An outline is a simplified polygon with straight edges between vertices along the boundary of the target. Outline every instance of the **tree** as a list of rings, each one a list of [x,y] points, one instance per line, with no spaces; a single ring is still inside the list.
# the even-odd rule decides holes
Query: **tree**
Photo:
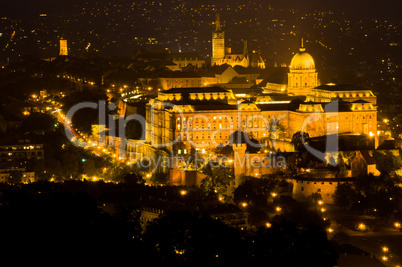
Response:
[[[350,183],[339,183],[336,187],[336,188],[335,192],[333,196],[334,204],[335,204],[342,208],[350,208],[355,204],[358,193],[356,191]]]
[[[47,160],[46,161],[46,169],[50,176],[54,176],[56,179],[57,180],[61,180],[61,179],[63,175],[63,167],[60,161],[52,158]]]
[[[166,185],[168,181],[168,174],[161,172],[155,172],[157,173],[153,173],[151,178],[150,181],[152,184],[156,186],[161,185]]]
[[[375,160],[377,169],[382,173],[390,173],[399,169],[402,167],[402,160],[400,157],[396,156],[390,151],[384,151],[386,152],[378,151],[373,151],[373,156]]]
[[[245,181],[234,190],[234,199],[235,203],[246,202],[265,207],[267,203],[267,199],[271,196],[271,194],[277,186],[279,180],[273,179],[260,179],[251,177]]]
[[[45,132],[55,129],[54,124],[55,126],[56,121],[51,115],[44,113],[33,113],[23,120],[21,127],[24,132]]]
[[[308,142],[309,136],[310,135],[306,132],[297,131],[295,134],[293,134],[291,142],[293,144],[295,148],[295,150],[300,152],[305,151],[305,144],[309,143]]]
[[[123,180],[126,185],[133,185],[144,184],[145,181],[143,180],[142,176],[137,173],[133,172],[127,173]]]
[[[254,239],[254,255],[251,264],[261,262],[273,262],[280,263],[280,266],[310,266],[314,267],[329,266],[335,266],[339,256],[332,244],[327,238],[326,233],[320,226],[310,224],[305,227],[301,227],[296,222],[287,220],[281,220],[280,222],[272,224],[272,227],[265,229],[262,228],[256,235]]]
[[[215,153],[220,155],[227,156],[233,156],[234,150],[233,152],[233,147],[231,145],[227,145],[225,146],[219,146],[215,149]]]
[[[229,227],[225,225],[219,220],[215,220],[208,216],[182,211],[178,212],[169,212],[164,216],[155,220],[147,226],[145,234],[143,235],[144,245],[146,249],[151,251],[151,260],[158,260],[162,263],[168,264],[176,263],[197,264],[238,264],[245,263],[246,255],[246,248],[245,244],[240,237],[238,230]]]
[[[97,171],[97,169],[95,167],[95,160],[91,159],[87,159],[83,164],[83,174],[85,174],[90,177],[96,175]]]
[[[322,197],[320,193],[316,192],[314,193],[313,193],[309,196],[308,197],[309,201],[307,201],[313,205],[315,205],[319,202],[318,201],[322,200]]]
[[[79,163],[78,164],[79,159],[77,154],[72,152],[66,152],[61,155],[61,164],[62,162],[64,176],[69,178],[76,175],[78,173]]]
[[[347,177],[348,173],[346,164],[341,154],[339,154],[338,157],[337,167],[338,169],[336,175],[337,178],[343,178]]]
[[[106,180],[110,180],[115,182],[119,182],[123,181],[126,176],[126,175],[130,173],[130,169],[127,165],[123,163],[118,163],[120,164],[114,164],[108,168],[106,173],[102,175],[104,176]]]
[[[123,257],[127,260],[133,257],[142,259],[143,252],[140,246],[136,246],[136,241],[140,239],[135,230],[139,228],[139,221],[134,218],[118,214],[119,217],[114,217],[98,209],[96,200],[84,193],[70,193],[59,191],[54,191],[54,185],[50,185],[52,189],[45,194],[37,194],[37,191],[31,193],[27,190],[10,191],[7,196],[2,195],[5,200],[0,208],[0,216],[2,220],[2,226],[0,230],[2,241],[7,242],[8,246],[3,249],[4,257],[16,258],[17,254],[15,247],[22,242],[31,248],[25,253],[32,259],[41,254],[44,249],[53,255],[61,255],[68,252],[72,261],[87,259],[93,261],[95,256],[107,248],[108,254],[100,258],[114,261],[118,258]],[[37,246],[37,239],[43,240],[42,246]],[[26,222],[30,222],[30,227],[26,227]]]
[[[272,139],[283,139],[285,137],[285,133],[286,129],[285,128],[280,122],[276,122],[275,124],[274,122],[271,128],[270,137]]]
[[[230,186],[234,183],[234,176],[233,169],[222,167],[218,167],[216,168],[212,168],[212,175],[209,176],[203,179],[201,183],[201,187],[207,194],[211,193],[220,194],[227,194]]]

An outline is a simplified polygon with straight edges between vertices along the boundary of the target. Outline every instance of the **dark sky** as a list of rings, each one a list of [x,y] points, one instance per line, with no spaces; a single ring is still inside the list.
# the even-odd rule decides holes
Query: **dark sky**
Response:
[[[273,6],[282,7],[293,7],[299,9],[305,8],[309,9],[313,8],[319,10],[329,10],[340,11],[353,16],[360,17],[372,18],[377,17],[387,18],[388,17],[396,20],[402,21],[401,15],[402,7],[402,0],[282,0],[271,0]]]
[[[275,7],[291,9],[290,8],[314,10],[327,10],[342,11],[348,14],[356,17],[375,18],[389,18],[395,20],[402,21],[401,11],[402,11],[402,0],[255,0],[256,2],[261,1],[268,2]],[[67,11],[70,5],[74,5],[74,3],[86,1],[86,0],[4,0],[0,0],[0,16],[26,16],[34,13],[47,12]],[[185,0],[183,1],[198,3],[197,4],[230,1],[228,0]],[[240,4],[246,2],[242,0],[233,0]],[[96,0],[98,1],[104,1],[113,2],[113,0]],[[143,0],[129,0],[130,2],[141,1],[145,1]],[[96,1],[94,0],[87,0],[90,1]]]

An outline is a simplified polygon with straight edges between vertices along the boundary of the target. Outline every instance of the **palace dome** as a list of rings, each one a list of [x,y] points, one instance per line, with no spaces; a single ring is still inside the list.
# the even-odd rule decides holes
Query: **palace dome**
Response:
[[[315,68],[315,63],[313,58],[309,53],[305,52],[305,48],[303,47],[301,47],[298,53],[294,55],[294,56],[291,61],[290,65],[290,69],[293,70],[314,70]]]

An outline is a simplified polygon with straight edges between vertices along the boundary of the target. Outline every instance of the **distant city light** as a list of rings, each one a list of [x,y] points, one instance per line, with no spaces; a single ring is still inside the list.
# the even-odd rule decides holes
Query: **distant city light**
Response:
[[[282,208],[278,206],[274,209],[278,212],[279,212],[283,209]]]

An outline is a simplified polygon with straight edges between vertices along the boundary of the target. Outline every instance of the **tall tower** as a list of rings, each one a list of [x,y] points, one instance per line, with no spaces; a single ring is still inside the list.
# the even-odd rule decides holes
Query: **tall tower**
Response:
[[[219,14],[216,14],[216,18],[215,25],[216,27],[214,32],[213,30],[212,39],[212,52],[211,65],[220,65],[221,60],[224,58],[225,54],[225,46],[224,35],[224,31],[221,30],[220,18]]]
[[[68,55],[68,51],[67,40],[65,40],[61,39],[60,42],[60,54],[58,55],[62,56],[66,56]]]
[[[294,95],[306,95],[310,93],[312,88],[318,87],[318,76],[317,72],[315,68],[315,63],[313,57],[308,53],[306,51],[303,44],[303,39],[302,39],[300,48],[298,53],[294,55],[289,67],[287,92]]]

